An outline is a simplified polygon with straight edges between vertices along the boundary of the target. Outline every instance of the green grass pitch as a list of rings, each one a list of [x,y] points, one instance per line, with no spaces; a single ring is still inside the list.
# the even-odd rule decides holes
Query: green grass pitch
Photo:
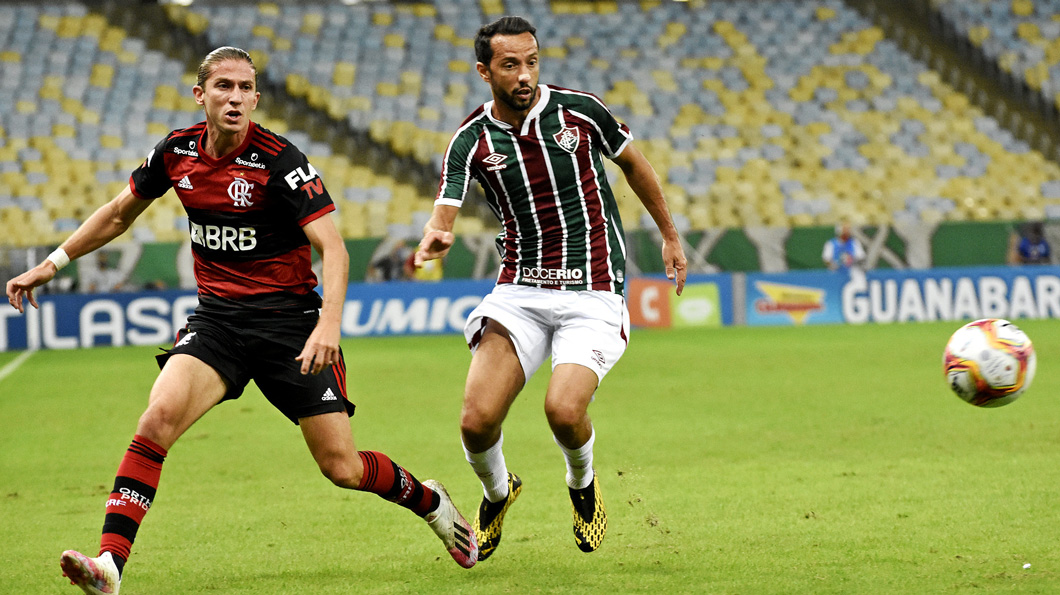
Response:
[[[1055,593],[1060,592],[1060,501],[1060,372],[1054,363],[1060,348],[1060,321],[1020,321],[1037,346],[1040,367],[1033,387],[1016,403],[991,411],[966,405],[950,392],[941,375],[941,349],[958,323],[664,331],[637,330],[623,359],[604,382],[590,411],[597,428],[596,463],[609,516],[609,532],[600,551],[583,555],[573,542],[561,454],[549,435],[542,408],[547,369],[533,378],[513,408],[504,430],[508,466],[524,478],[524,492],[507,517],[503,542],[492,558],[468,571],[456,566],[423,521],[375,496],[336,489],[319,474],[296,430],[254,390],[209,412],[169,453],[156,500],[136,540],[122,595],[325,593]],[[36,353],[0,383],[0,593],[73,593],[58,569],[58,555],[68,547],[96,553],[104,502],[156,372],[152,348],[103,348],[92,350]],[[457,336],[345,340],[350,393],[359,409],[352,421],[359,449],[382,450],[422,479],[438,478],[470,516],[482,493],[459,448],[458,417],[468,354]],[[0,354],[0,367],[18,354]]]

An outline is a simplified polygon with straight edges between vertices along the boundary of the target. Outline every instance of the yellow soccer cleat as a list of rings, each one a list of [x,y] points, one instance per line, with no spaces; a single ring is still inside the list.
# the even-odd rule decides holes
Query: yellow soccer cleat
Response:
[[[569,488],[573,514],[573,530],[576,542],[580,550],[587,553],[595,551],[601,544],[607,529],[606,511],[603,504],[597,476],[594,472],[592,484],[580,489]]]
[[[495,503],[483,498],[473,523],[474,532],[479,547],[478,560],[482,561],[488,558],[496,548],[501,539],[502,524],[506,513],[521,491],[522,483],[520,477],[508,472],[508,483],[509,491],[507,497],[503,500]]]

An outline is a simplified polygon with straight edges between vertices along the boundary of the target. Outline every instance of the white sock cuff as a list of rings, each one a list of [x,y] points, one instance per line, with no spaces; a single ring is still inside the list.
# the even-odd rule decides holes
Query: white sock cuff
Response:
[[[502,449],[503,441],[503,433],[496,443],[483,452],[479,453],[472,453],[464,446],[465,457],[482,484],[484,496],[491,502],[497,502],[504,499],[508,493],[508,474]]]
[[[595,429],[588,440],[580,447],[576,449],[570,449],[566,447],[553,437],[564,456],[567,471],[566,480],[569,487],[575,489],[582,489],[591,484],[594,473],[593,464],[593,447],[595,440]]]
[[[462,440],[461,441],[463,450],[465,454],[465,458],[468,463],[475,463],[485,461],[502,452],[503,440],[503,433],[502,431],[497,441],[497,442],[481,453],[473,453],[467,449]]]
[[[571,449],[564,446],[553,434],[553,438],[555,442],[565,454],[575,458],[584,456],[591,453],[595,442],[595,428],[593,428],[589,439],[580,447],[576,449]]]

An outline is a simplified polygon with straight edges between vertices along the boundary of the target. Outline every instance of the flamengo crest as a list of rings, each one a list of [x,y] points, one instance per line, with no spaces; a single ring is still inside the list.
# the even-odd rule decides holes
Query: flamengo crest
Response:
[[[235,178],[228,188],[228,193],[234,202],[234,206],[241,207],[248,207],[254,204],[249,200],[252,196],[251,191],[255,185],[242,178]]]
[[[576,126],[568,126],[563,128],[557,133],[553,137],[560,147],[566,151],[571,153],[575,152],[578,146],[580,137],[579,130]]]

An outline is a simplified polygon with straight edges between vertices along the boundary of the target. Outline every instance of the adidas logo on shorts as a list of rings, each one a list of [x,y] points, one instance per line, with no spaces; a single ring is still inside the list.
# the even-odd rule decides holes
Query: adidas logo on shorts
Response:
[[[333,401],[338,399],[332,390],[328,388],[322,397],[322,401]]]
[[[184,176],[177,185],[179,187],[183,189],[192,190],[193,188],[188,176]]]

